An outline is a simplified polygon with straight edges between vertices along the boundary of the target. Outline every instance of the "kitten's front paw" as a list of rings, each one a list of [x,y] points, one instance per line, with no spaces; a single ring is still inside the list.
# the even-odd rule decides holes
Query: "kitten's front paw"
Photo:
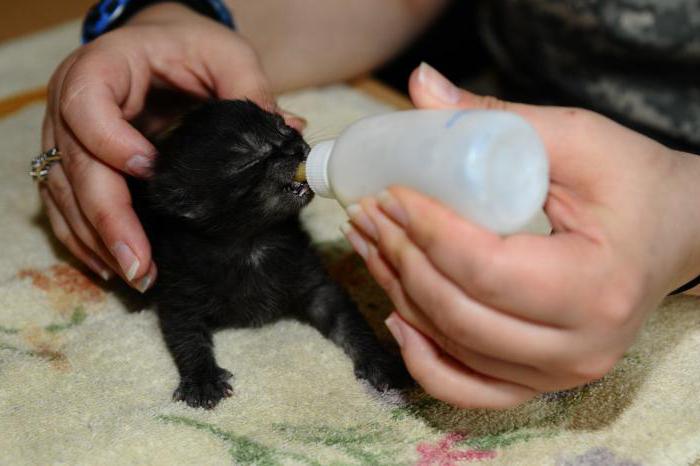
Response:
[[[225,369],[218,368],[218,373],[209,378],[192,379],[190,378],[182,378],[178,387],[173,394],[173,401],[184,401],[190,406],[195,408],[200,407],[208,409],[212,409],[224,398],[232,396],[233,390],[228,381],[233,375]]]
[[[369,357],[364,360],[357,363],[354,370],[356,377],[367,380],[374,388],[382,392],[392,389],[398,389],[407,388],[414,385],[414,382],[404,365],[402,358],[391,354],[384,354],[379,356]]]

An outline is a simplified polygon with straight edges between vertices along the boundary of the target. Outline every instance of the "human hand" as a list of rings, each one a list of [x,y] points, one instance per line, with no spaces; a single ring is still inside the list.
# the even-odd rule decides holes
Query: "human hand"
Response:
[[[147,124],[156,122],[144,106],[150,89],[169,88],[200,98],[250,98],[270,110],[277,109],[255,52],[241,36],[223,26],[179,4],[165,3],[152,6],[138,13],[123,26],[76,50],[56,70],[50,81],[42,137],[43,150],[56,146],[62,152],[62,161],[51,168],[47,181],[39,187],[54,233],[71,252],[94,271],[107,280],[115,270],[132,286],[144,292],[154,281],[156,273],[147,238],[133,209],[124,174],[145,178],[157,150],[131,123],[138,117]],[[304,124],[299,119],[287,118],[287,122],[298,128]]]
[[[543,138],[550,158],[551,184],[545,208],[554,232],[549,236],[522,234],[501,237],[465,220],[435,201],[404,187],[393,187],[375,198],[368,198],[347,209],[355,228],[346,228],[346,236],[366,262],[370,272],[389,295],[398,310],[386,322],[399,344],[408,369],[419,384],[435,397],[461,407],[507,408],[523,402],[539,393],[570,388],[595,380],[606,374],[629,347],[648,314],[658,305],[665,295],[700,273],[700,182],[700,158],[676,152],[592,112],[569,108],[539,107],[504,102],[458,90],[431,68],[423,64],[410,78],[411,97],[418,107],[499,109],[515,112],[528,120]]]

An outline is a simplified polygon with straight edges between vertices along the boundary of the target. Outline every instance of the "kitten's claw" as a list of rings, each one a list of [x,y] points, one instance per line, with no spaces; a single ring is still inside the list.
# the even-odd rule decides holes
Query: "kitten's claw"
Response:
[[[391,389],[398,389],[409,388],[415,384],[405,367],[403,361],[400,357],[389,354],[372,357],[360,362],[355,365],[355,373],[356,377],[366,380],[376,389],[381,392],[384,392]]]
[[[201,379],[197,380],[187,379],[181,379],[180,384],[173,394],[173,401],[184,401],[190,406],[195,408],[200,407],[207,409],[212,409],[223,399],[233,395],[233,388],[227,381],[233,376],[229,371],[220,368],[218,374],[214,377],[210,379]]]

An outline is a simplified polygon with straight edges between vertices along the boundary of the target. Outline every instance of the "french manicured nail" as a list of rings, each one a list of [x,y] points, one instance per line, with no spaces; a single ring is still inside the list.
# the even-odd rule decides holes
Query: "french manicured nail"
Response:
[[[456,104],[460,99],[460,89],[453,84],[433,67],[424,62],[419,65],[418,79],[419,83],[435,98],[447,104]]]
[[[346,223],[341,226],[341,230],[352,246],[355,251],[364,259],[366,260],[368,256],[369,252],[369,247],[365,239],[349,223]]]
[[[106,269],[102,269],[99,274],[104,281],[108,281],[112,278],[113,274],[112,272]]]
[[[390,192],[386,190],[382,190],[376,197],[381,208],[395,221],[404,227],[408,225],[408,216],[402,206]]]
[[[112,253],[117,260],[124,274],[128,281],[132,281],[140,265],[139,261],[131,249],[123,242],[120,241],[115,243],[111,250]]]
[[[352,204],[346,208],[346,212],[354,224],[360,228],[365,234],[375,240],[378,240],[378,232],[376,226],[365,212],[359,204]]]
[[[147,291],[151,284],[152,280],[152,278],[150,274],[148,274],[142,278],[135,286],[136,286],[137,290],[143,293]]]
[[[89,265],[91,269],[101,277],[104,281],[108,281],[112,276],[112,272],[108,269],[99,261],[95,259],[91,259]]]
[[[157,275],[157,270],[155,264],[151,264],[151,265],[146,275],[140,279],[137,283],[134,284],[135,288],[142,293],[145,293],[153,284]]]
[[[126,167],[127,171],[136,176],[142,177],[146,177],[151,175],[152,163],[152,159],[141,155],[132,156],[127,162]]]
[[[385,324],[394,338],[397,342],[400,347],[404,346],[403,345],[404,339],[401,327],[401,324],[395,314],[392,314],[385,320]]]

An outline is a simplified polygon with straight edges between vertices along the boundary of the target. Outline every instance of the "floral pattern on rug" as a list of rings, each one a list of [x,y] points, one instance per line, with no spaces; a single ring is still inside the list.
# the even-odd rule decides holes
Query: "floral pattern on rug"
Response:
[[[44,326],[30,325],[20,327],[0,325],[0,348],[27,356],[39,358],[50,363],[51,367],[60,371],[70,371],[70,362],[61,349],[62,343],[60,333],[82,324],[87,317],[87,308],[93,312],[104,302],[106,295],[104,290],[97,285],[85,274],[68,264],[56,264],[45,270],[29,269],[20,270],[16,275],[20,280],[29,279],[34,288],[47,295],[51,304],[51,309],[56,315],[56,322]]]
[[[591,449],[580,455],[565,459],[559,459],[556,464],[556,466],[643,466],[643,464],[638,462],[618,459],[612,451],[604,447],[597,447]]]
[[[8,157],[0,158],[0,204],[6,215],[5,228],[0,229],[1,243],[10,247],[0,256],[3,278],[0,290],[0,465],[64,464],[80,466],[142,464],[158,466],[243,465],[463,465],[523,466],[540,465],[575,466],[690,466],[700,458],[700,406],[696,393],[700,380],[696,367],[700,348],[700,300],[687,297],[670,298],[650,318],[634,344],[610,374],[599,381],[577,389],[544,395],[515,408],[501,411],[453,408],[416,390],[404,394],[371,392],[354,378],[351,365],[341,351],[309,327],[297,322],[280,322],[258,329],[233,329],[216,333],[216,348],[223,363],[235,373],[235,395],[207,413],[170,400],[178,375],[160,336],[156,315],[115,282],[107,284],[58,259],[67,255],[50,244],[47,223],[35,220],[40,209],[35,187],[26,178],[26,158],[20,156],[39,133],[43,108],[36,107],[5,121],[4,134]],[[308,217],[327,233],[320,244],[329,272],[349,291],[387,348],[397,348],[382,321],[393,307],[346,244],[329,233],[337,228],[328,212],[320,210]],[[344,91],[311,91],[298,98],[297,112],[310,116],[310,125],[322,123],[344,108]],[[354,118],[366,114],[365,103],[348,113]]]

